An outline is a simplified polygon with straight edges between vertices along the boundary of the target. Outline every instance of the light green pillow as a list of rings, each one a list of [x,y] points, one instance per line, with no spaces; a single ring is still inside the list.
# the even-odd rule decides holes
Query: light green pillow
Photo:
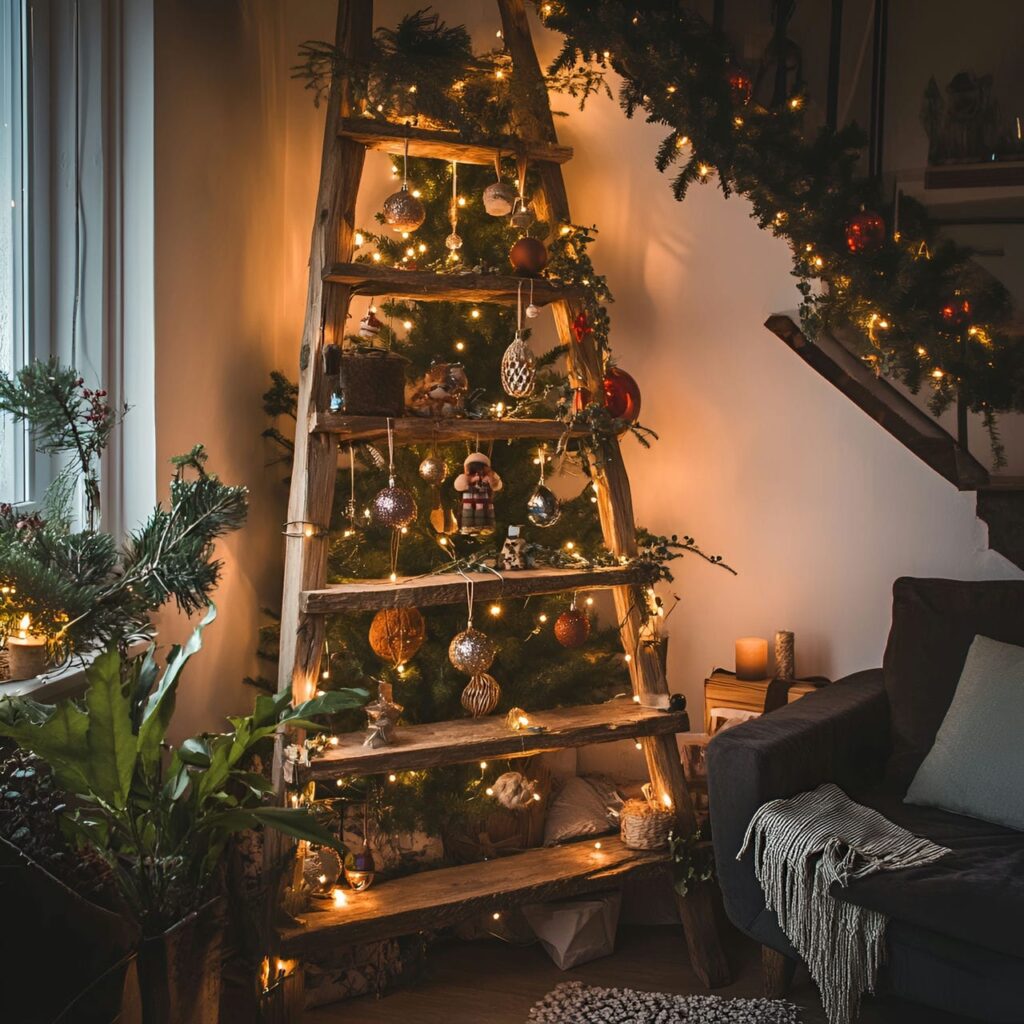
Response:
[[[981,636],[974,637],[951,704],[940,727],[933,746],[916,773],[905,798],[906,803],[931,806],[1024,831],[1024,647],[1003,643]]]

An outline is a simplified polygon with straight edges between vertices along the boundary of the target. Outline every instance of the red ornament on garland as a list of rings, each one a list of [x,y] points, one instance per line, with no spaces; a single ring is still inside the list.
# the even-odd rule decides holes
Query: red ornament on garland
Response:
[[[845,240],[849,251],[856,254],[873,250],[882,245],[886,237],[886,227],[884,219],[876,212],[868,210],[862,210],[851,218],[845,226]]]
[[[554,626],[554,634],[556,639],[564,648],[577,648],[583,645],[589,637],[591,627],[589,619],[584,612],[575,608],[571,608],[560,615],[556,620]]]
[[[604,404],[612,418],[632,423],[636,421],[639,415],[641,404],[641,395],[638,385],[631,375],[617,367],[613,366],[607,369],[603,380]]]
[[[751,77],[744,70],[737,68],[731,71],[728,77],[728,82],[734,104],[738,106],[745,106],[751,100],[753,89],[753,83]]]
[[[593,329],[590,325],[585,312],[581,311],[572,322],[572,329],[576,339],[577,343],[582,343],[587,335],[593,333]]]
[[[971,302],[967,299],[955,297],[944,304],[939,311],[943,321],[950,326],[959,329],[966,325],[971,315]]]
[[[544,244],[539,240],[525,235],[515,243],[510,251],[509,257],[513,268],[516,273],[532,277],[538,276],[548,263],[548,253]]]

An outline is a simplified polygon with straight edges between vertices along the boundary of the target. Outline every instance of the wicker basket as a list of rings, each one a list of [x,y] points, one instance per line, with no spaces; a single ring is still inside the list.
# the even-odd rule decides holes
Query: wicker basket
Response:
[[[620,829],[622,841],[627,848],[639,850],[655,850],[667,846],[669,833],[675,821],[675,816],[671,810],[660,807],[652,799],[630,799],[623,804],[620,813]]]

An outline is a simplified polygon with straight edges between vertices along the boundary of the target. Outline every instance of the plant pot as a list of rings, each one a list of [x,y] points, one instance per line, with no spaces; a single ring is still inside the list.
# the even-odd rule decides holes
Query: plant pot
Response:
[[[221,966],[225,927],[221,900],[213,900],[161,935],[142,940],[138,954],[138,983],[142,1002],[143,1024],[218,1024],[221,986]]]

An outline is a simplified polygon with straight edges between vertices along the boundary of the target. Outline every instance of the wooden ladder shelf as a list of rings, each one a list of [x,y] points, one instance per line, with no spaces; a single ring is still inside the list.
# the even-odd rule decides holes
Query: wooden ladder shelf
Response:
[[[572,222],[560,166],[573,152],[558,143],[523,0],[497,0],[505,40],[518,78],[535,102],[516,104],[515,139],[468,140],[456,133],[406,129],[361,117],[346,79],[335,79],[329,95],[319,190],[311,244],[309,287],[300,358],[298,421],[309,428],[297,431],[288,521],[315,526],[311,536],[287,536],[278,685],[300,702],[316,693],[327,615],[388,607],[453,603],[464,598],[464,581],[454,576],[326,584],[326,565],[339,440],[380,440],[387,433],[384,419],[331,414],[322,407],[322,340],[343,338],[351,295],[387,295],[421,301],[438,300],[509,304],[515,301],[520,279],[490,275],[426,273],[352,263],[356,199],[367,149],[399,153],[408,136],[411,155],[489,164],[497,152],[525,154],[542,182],[531,200],[539,218],[553,225]],[[489,718],[404,727],[395,746],[372,750],[361,746],[362,735],[346,737],[305,771],[311,779],[429,767],[633,737],[642,745],[654,792],[676,811],[681,832],[691,834],[698,826],[682,771],[675,735],[684,727],[685,717],[640,706],[669,692],[656,652],[639,643],[640,617],[632,599],[632,587],[652,581],[650,568],[632,562],[637,553],[630,487],[616,438],[609,438],[591,466],[605,546],[621,564],[603,568],[481,574],[475,591],[479,600],[605,587],[612,589],[625,650],[635,653],[629,664],[634,700],[532,713],[530,722],[546,727],[544,732],[512,733],[501,720]],[[522,902],[612,888],[630,871],[667,869],[668,853],[629,851],[615,838],[526,852],[489,862],[425,872],[387,883],[369,892],[348,894],[347,905],[309,914],[303,925],[279,935],[282,955],[307,955],[329,943],[352,943],[440,927],[485,909],[495,910]],[[565,425],[553,420],[434,421],[407,417],[393,421],[396,443],[443,442],[474,438],[554,440],[565,435]],[[589,336],[577,343],[570,326],[583,309],[580,295],[548,281],[535,281],[531,298],[536,305],[550,304],[561,341],[567,346],[570,384],[599,393],[603,376],[600,355]],[[728,983],[728,972],[717,934],[710,886],[696,886],[678,903],[693,969],[710,988]],[[372,47],[372,0],[340,0],[337,28],[337,48],[353,61],[366,61]],[[283,777],[283,737],[275,759],[275,780]],[[280,851],[268,840],[270,863]]]

